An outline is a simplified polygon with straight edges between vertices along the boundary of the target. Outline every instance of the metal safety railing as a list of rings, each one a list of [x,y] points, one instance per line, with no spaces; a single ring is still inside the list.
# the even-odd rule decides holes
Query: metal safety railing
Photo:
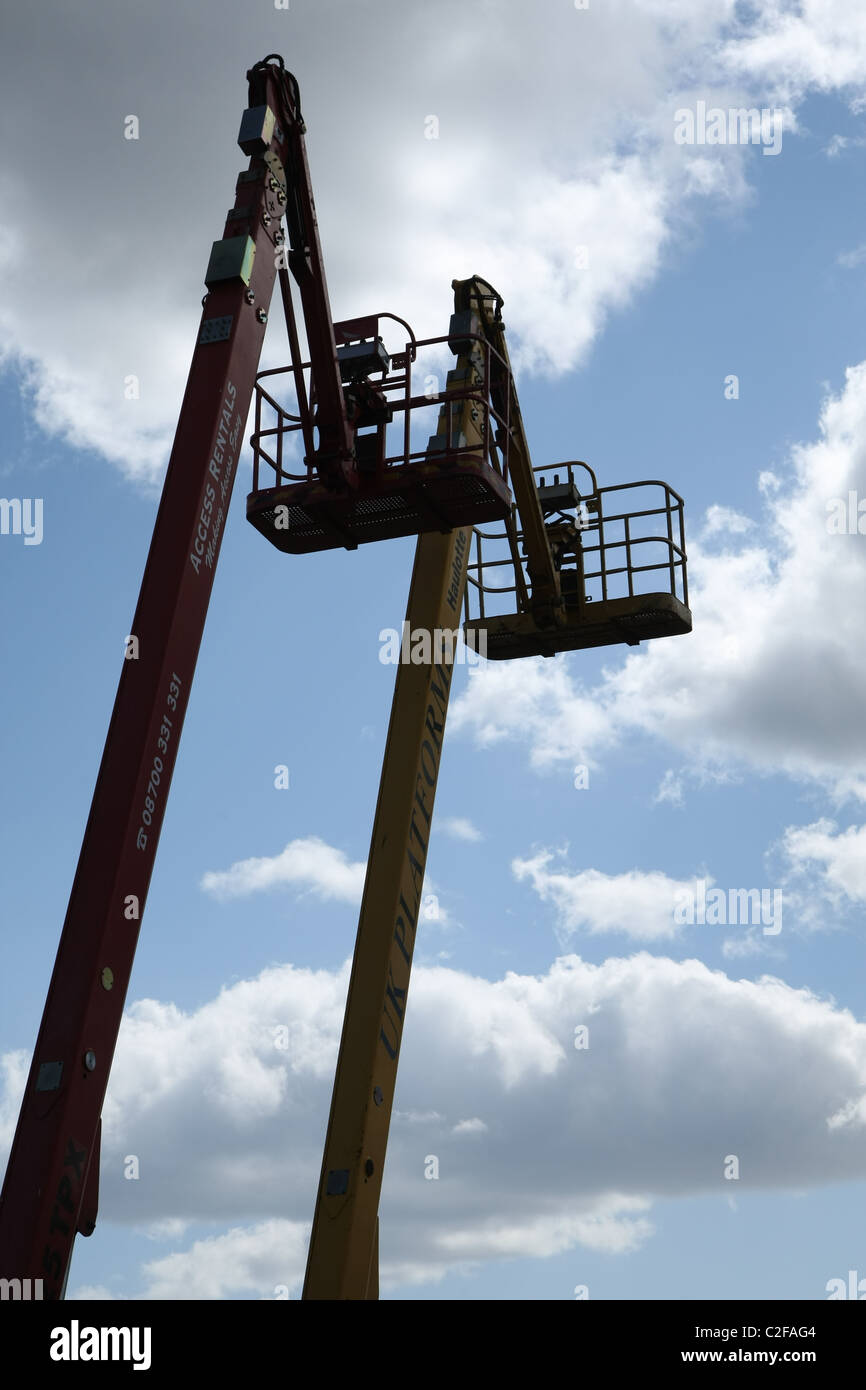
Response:
[[[585,603],[604,604],[613,599],[664,591],[676,597],[688,608],[688,586],[682,497],[667,483],[654,479],[599,488],[592,469],[578,460],[560,464],[533,468],[533,474],[560,476],[564,470],[569,484],[575,483],[574,468],[584,468],[591,475],[592,490],[580,493],[577,505],[553,508],[554,520],[549,526],[551,536],[570,523],[576,533],[558,563],[561,589],[567,605],[582,608]],[[532,592],[525,554],[521,553],[523,534],[516,508],[512,524],[495,531],[474,529],[473,552],[469,565],[465,604],[467,619],[494,617],[489,600],[496,595],[497,612],[528,612]],[[639,490],[655,490],[654,505],[627,507],[623,494],[635,497]],[[503,595],[514,595],[510,610],[497,607]]]
[[[417,351],[449,345],[449,334],[418,340],[411,335],[404,349],[390,358],[392,368],[384,378],[371,383],[384,398],[392,418],[385,423],[386,443],[380,466],[390,468],[433,460],[444,465],[459,462],[461,457],[482,458],[507,484],[509,475],[510,401],[508,366],[497,350],[480,335],[465,333],[460,340],[477,346],[481,380],[474,384],[457,383],[431,391],[429,372],[424,393],[417,390]],[[291,441],[314,439],[316,401],[310,361],[262,371],[256,377],[254,429],[249,441],[253,452],[253,490],[311,481],[316,477],[315,452],[304,451],[302,472],[293,471],[286,458]],[[431,454],[428,447],[412,448],[412,430],[421,411],[445,406],[448,421],[444,445]],[[459,401],[468,401],[479,414],[475,418],[482,444],[461,443],[458,436],[459,416],[450,407]],[[263,382],[288,377],[303,402],[294,409],[279,400]],[[496,407],[492,398],[494,383],[505,403],[504,413]],[[395,315],[371,315],[363,322],[368,326]],[[309,404],[305,387],[298,391],[299,373],[309,385]],[[273,474],[271,481],[262,481],[262,466]],[[434,417],[432,434],[438,430],[438,418]]]

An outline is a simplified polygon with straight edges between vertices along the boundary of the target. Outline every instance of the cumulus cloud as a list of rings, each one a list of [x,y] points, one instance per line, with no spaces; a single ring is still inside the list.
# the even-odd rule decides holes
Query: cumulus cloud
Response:
[[[482,748],[508,740],[528,744],[532,764],[540,769],[576,758],[592,766],[607,750],[640,731],[686,755],[689,770],[698,776],[746,767],[818,783],[838,796],[866,797],[866,729],[862,717],[866,656],[861,634],[866,620],[866,543],[848,517],[844,533],[835,522],[839,512],[866,495],[866,362],[848,369],[842,390],[828,396],[821,411],[818,438],[792,449],[786,476],[763,475],[764,512],[754,532],[738,530],[735,547],[726,542],[724,529],[690,544],[690,601],[695,627],[690,635],[650,643],[604,670],[593,686],[579,680],[575,657],[487,664],[473,672],[450,717],[451,729],[468,731]]]
[[[783,838],[783,847],[793,874],[806,874],[814,880],[817,873],[819,891],[837,904],[846,900],[851,903],[866,902],[866,826],[851,826],[841,832],[832,820],[823,818],[806,826],[787,828]]]
[[[436,830],[457,839],[472,843],[480,842],[484,837],[475,825],[469,819],[461,817],[447,817],[436,820]]]
[[[737,981],[694,960],[678,962],[641,953],[595,966],[565,955],[541,975],[487,980],[445,967],[415,969],[401,1057],[400,1093],[412,1107],[394,1118],[382,1202],[384,1283],[423,1281],[504,1256],[542,1256],[577,1246],[626,1252],[650,1239],[653,1198],[724,1191],[724,1156],[738,1154],[743,1188],[797,1189],[866,1176],[861,1106],[866,1078],[866,1026],[835,1004],[772,977]],[[166,1254],[147,1258],[141,1290],[150,1297],[273,1297],[276,1284],[298,1288],[316,1187],[348,973],[302,970],[286,965],[234,985],[193,1013],[155,1000],[138,1001],[125,1014],[104,1113],[101,1219],[146,1232],[169,1220],[197,1224],[194,1239],[175,1238]],[[3,1104],[14,1109],[21,1095],[15,1071],[5,1073]],[[139,1157],[140,1180],[124,1181],[123,1158]],[[424,1178],[428,1156],[437,1156],[439,1180]],[[575,1047],[576,1029],[586,1027],[588,1046]]]
[[[861,10],[851,11],[845,0],[809,0],[795,8],[776,0],[756,8],[724,46],[722,56],[734,71],[757,80],[773,92],[777,100],[798,103],[811,88],[822,92],[839,91],[845,93],[853,109],[858,109],[866,91],[866,17]]]
[[[610,876],[592,868],[573,873],[549,868],[556,856],[550,851],[541,851],[529,859],[514,859],[512,869],[518,881],[528,880],[541,899],[553,903],[558,934],[562,945],[576,930],[585,929],[592,933],[618,932],[638,941],[671,939],[680,932],[674,914],[676,903],[695,891],[693,882],[675,880],[660,872],[641,872],[634,870]]]
[[[190,1248],[146,1263],[142,1270],[146,1282],[143,1296],[150,1299],[175,1300],[194,1300],[251,1297],[282,1299],[298,1295],[301,1286],[308,1233],[303,1223],[274,1218],[251,1226],[234,1228],[223,1234],[194,1242]]]
[[[301,894],[308,893],[322,901],[335,901],[357,907],[361,904],[367,868],[366,862],[350,861],[344,852],[315,836],[291,840],[280,853],[274,856],[253,857],[238,861],[225,870],[210,870],[201,877],[200,885],[203,891],[219,900],[245,897],[260,892],[286,888]],[[426,876],[419,916],[420,921],[445,929],[458,925],[440,895],[441,891],[430,877]],[[467,839],[480,838],[469,822],[458,820],[459,838]]]
[[[462,1134],[473,1135],[487,1133],[488,1127],[486,1123],[478,1117],[459,1121],[453,1128],[452,1132],[455,1134]]]
[[[609,315],[623,309],[658,275],[671,248],[700,215],[741,203],[748,193],[749,149],[677,146],[673,139],[675,110],[693,97],[748,107],[778,70],[795,96],[810,85],[852,91],[862,62],[860,26],[839,6],[812,7],[795,25],[775,10],[736,24],[734,0],[693,0],[687,5],[627,0],[582,11],[551,6],[540,25],[533,9],[513,0],[470,8],[442,0],[435,13],[383,0],[375,34],[358,8],[325,0],[292,12],[290,60],[299,78],[334,313],[341,319],[388,305],[427,335],[448,324],[451,277],[480,272],[504,293],[514,359],[521,369],[558,374],[582,362]],[[197,11],[160,0],[141,14],[124,11],[119,45],[117,8],[96,0],[80,15],[25,7],[6,25],[1,62],[4,98],[23,128],[37,128],[44,115],[29,77],[37,51],[42,79],[62,117],[53,134],[52,201],[64,210],[64,236],[44,216],[44,191],[24,148],[8,142],[0,157],[0,185],[7,224],[0,246],[5,282],[0,361],[15,368],[41,427],[79,447],[96,450],[141,484],[156,484],[167,458],[192,349],[210,242],[220,236],[241,158],[234,143],[246,95],[244,67],[255,60],[247,17],[229,0],[212,0],[207,66],[188,63],[201,44]],[[364,90],[365,121],[378,132],[376,161],[346,161],[347,115],[340,93],[355,89],[360,64],[377,74]],[[286,45],[285,16],[273,11],[260,17],[260,52]],[[139,119],[139,139],[123,137],[128,113]],[[18,275],[24,247],[39,276]],[[267,366],[286,354],[275,340],[266,346]],[[477,53],[486,52],[485,81],[477,79]],[[472,208],[471,217],[453,218],[457,206]]]
[[[742,534],[753,528],[755,524],[752,519],[730,508],[715,504],[707,509],[702,533],[705,538],[718,534]]]
[[[581,762],[594,769],[602,752],[616,743],[619,733],[612,724],[604,694],[587,688],[575,675],[571,663],[562,657],[550,660],[528,658],[511,662],[491,663],[470,672],[468,688],[455,699],[449,712],[449,732],[470,732],[480,747],[488,748],[506,741],[526,742],[532,764],[540,769],[565,760]]]
[[[254,857],[236,862],[228,870],[207,872],[201,879],[201,889],[217,898],[231,898],[280,887],[291,887],[308,890],[324,900],[335,900],[355,905],[360,903],[366,871],[366,863],[349,861],[344,853],[315,836],[292,840],[279,855],[271,857]]]

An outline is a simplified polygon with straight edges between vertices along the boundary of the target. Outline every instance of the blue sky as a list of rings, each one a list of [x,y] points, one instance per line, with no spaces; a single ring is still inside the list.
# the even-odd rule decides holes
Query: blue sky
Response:
[[[293,2],[289,11],[150,7],[146,18],[87,4],[78,24],[46,11],[9,21],[2,102],[19,120],[39,117],[26,68],[38,52],[66,116],[58,133],[51,219],[29,151],[8,143],[0,159],[2,497],[44,499],[42,544],[0,534],[5,668],[2,970],[0,974],[0,1161],[5,1161],[71,886],[195,334],[205,263],[244,161],[234,143],[250,63],[277,50],[299,78],[334,315],[392,308],[426,337],[446,330],[453,277],[479,273],[499,288],[534,462],[585,457],[606,484],[661,476],[685,497],[694,633],[660,643],[457,670],[427,872],[440,909],[419,932],[381,1209],[382,1297],[571,1299],[582,1285],[592,1298],[825,1298],[828,1280],[866,1269],[858,1216],[866,1199],[866,1030],[862,957],[866,778],[863,536],[830,533],[827,504],[866,488],[866,224],[863,189],[866,23],[838,3],[748,6],[632,0],[606,6],[488,4],[408,14],[389,3],[364,7]],[[397,541],[310,557],[281,557],[244,521],[250,450],[241,462],[105,1109],[100,1222],[75,1248],[70,1297],[267,1298],[300,1288],[395,670],[378,662],[380,630],[402,622],[414,543]],[[674,112],[697,103],[778,110],[782,148],[676,145]],[[781,891],[783,925],[674,925],[673,895],[702,879],[721,888]],[[274,320],[264,364],[287,358]],[[127,113],[140,115],[140,141],[122,139]],[[126,374],[140,377],[141,400],[123,400]],[[274,789],[276,765],[289,766],[290,789]],[[439,1180],[424,1179],[426,1156],[439,1157]]]

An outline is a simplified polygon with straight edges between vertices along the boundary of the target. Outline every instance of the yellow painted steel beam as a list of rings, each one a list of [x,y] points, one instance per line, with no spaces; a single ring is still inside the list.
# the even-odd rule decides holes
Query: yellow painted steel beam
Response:
[[[368,1300],[378,1300],[379,1294],[378,1255],[379,1220],[377,1215],[373,1246],[370,1263],[366,1296]]]
[[[441,661],[399,664],[366,877],[303,1294],[306,1299],[363,1299],[367,1296],[380,1193],[414,947],[420,914],[424,876],[453,668],[444,640]],[[445,534],[429,533],[419,537],[407,611],[411,634],[421,630],[431,634],[459,628],[469,553],[470,527]]]
[[[502,300],[488,283],[475,276],[463,281],[453,280],[456,310],[471,309],[480,315],[486,337],[508,366],[507,406],[509,423],[509,485],[513,491],[527,559],[527,570],[530,581],[529,605],[536,623],[542,629],[566,623],[565,605],[561,594],[559,577],[553,559],[532,469],[531,457],[510,363],[503,322],[497,312]],[[503,390],[496,401],[497,409],[504,414],[506,407],[506,394]]]
[[[307,1299],[369,1299],[378,1297],[378,1208],[425,871],[457,638],[460,628],[470,549],[471,527],[445,533],[425,533],[418,540],[396,680],[339,1053],[302,1298]],[[439,419],[472,446],[481,444],[480,422],[470,400],[443,403]],[[448,381],[481,380],[476,363],[462,354]],[[427,652],[412,640],[417,633],[426,634]],[[419,662],[404,657],[430,657]]]

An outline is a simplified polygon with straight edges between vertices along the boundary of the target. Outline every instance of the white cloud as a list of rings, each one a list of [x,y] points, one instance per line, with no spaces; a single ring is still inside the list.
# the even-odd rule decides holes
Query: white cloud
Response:
[[[795,25],[774,9],[732,29],[733,0],[658,4],[640,0],[578,11],[567,5],[552,8],[540,25],[532,8],[511,0],[468,10],[453,0],[441,0],[433,29],[425,10],[393,5],[389,23],[373,34],[362,11],[326,0],[292,14],[291,63],[300,80],[311,166],[334,311],[342,319],[387,304],[427,335],[448,324],[451,277],[479,271],[504,294],[514,359],[520,367],[556,374],[580,364],[610,314],[621,310],[657,277],[669,250],[703,211],[727,212],[747,196],[750,149],[675,146],[673,112],[694,95],[729,106],[751,105],[775,76],[796,95],[808,87],[851,89],[863,76],[862,24],[840,5],[813,7]],[[0,249],[7,282],[1,319],[3,360],[21,366],[34,412],[44,430],[103,454],[128,476],[154,484],[165,465],[191,354],[210,243],[220,235],[240,159],[234,137],[247,94],[242,61],[250,40],[246,16],[227,0],[214,0],[206,81],[186,63],[200,38],[196,12],[155,0],[145,30],[131,11],[123,17],[135,72],[113,62],[117,14],[104,0],[95,0],[74,26],[27,7],[5,25],[3,97],[22,128],[37,128],[43,112],[29,78],[29,57],[38,50],[43,83],[65,116],[55,130],[51,196],[72,232],[61,235],[44,215],[44,192],[24,148],[8,142],[0,158],[0,192],[8,223]],[[365,121],[378,132],[377,161],[345,162],[346,104],[333,93],[351,90],[363,63],[373,63],[378,79],[364,92]],[[262,50],[286,47],[284,16],[263,15]],[[124,115],[140,117],[140,140],[124,140]],[[39,276],[16,274],[24,247]],[[425,120],[432,112],[439,121],[438,139],[425,139]],[[140,399],[124,399],[129,374],[140,380]],[[265,351],[272,366],[284,351],[274,339]],[[486,54],[485,81],[477,81],[477,52]],[[189,200],[189,160],[196,169],[194,204]],[[577,245],[588,247],[588,264],[574,264]],[[472,217],[453,219],[455,206],[472,207]]]
[[[593,966],[566,955],[538,977],[510,973],[494,982],[446,968],[415,968],[401,1059],[400,1093],[413,1109],[392,1127],[381,1212],[389,1236],[382,1282],[429,1279],[497,1256],[543,1255],[580,1245],[625,1252],[649,1238],[648,1214],[653,1197],[724,1191],[723,1159],[730,1152],[743,1153],[741,1187],[798,1189],[866,1176],[860,1104],[866,1079],[866,1027],[845,1010],[776,979],[734,980],[693,960],[678,962],[642,953]],[[274,1297],[274,1285],[298,1286],[317,1182],[349,965],[336,974],[275,966],[230,988],[191,1015],[155,1000],[134,1003],[124,1017],[104,1114],[101,1220],[139,1230],[172,1220],[198,1224],[211,1232],[145,1265],[140,1283],[149,1297]],[[132,1152],[140,1157],[140,1181],[124,1181],[122,1159]],[[487,1131],[470,1142],[460,1123],[483,1115]],[[275,1047],[273,1025],[291,1025],[290,1047]],[[425,1159],[433,1153],[439,1160],[440,1182],[425,1180]],[[14,1110],[21,1096],[6,1080],[2,1104]],[[573,1047],[578,1024],[588,1027],[588,1048]],[[478,1170],[478,1144],[484,1147],[483,1176]]]
[[[750,926],[743,932],[726,936],[722,943],[722,953],[725,959],[732,960],[757,955],[768,955],[777,953],[777,948],[773,946],[767,938],[757,926]]]
[[[427,1124],[442,1121],[444,1117],[436,1111],[419,1112],[413,1111],[402,1111],[396,1108],[392,1112],[392,1125],[399,1123],[410,1124]]]
[[[209,871],[202,876],[201,885],[203,890],[218,898],[242,897],[255,892],[282,887],[305,889],[326,900],[335,900],[356,905],[361,901],[366,871],[366,863],[349,861],[343,852],[313,836],[291,841],[279,855],[272,857],[256,857],[238,861],[225,871]]]
[[[840,832],[833,821],[823,818],[804,827],[788,827],[783,838],[783,848],[795,873],[812,872],[818,867],[821,891],[838,904],[842,896],[852,902],[866,902],[866,826],[851,826]]]
[[[634,870],[611,876],[590,868],[576,873],[549,870],[555,854],[542,850],[530,859],[514,859],[512,869],[518,880],[529,880],[542,901],[552,902],[556,911],[558,935],[562,945],[576,930],[585,929],[591,933],[620,932],[636,941],[663,940],[676,937],[681,931],[674,918],[674,909],[680,895],[694,893],[693,882],[675,880],[660,872],[641,872]]]
[[[226,870],[205,872],[200,883],[202,890],[219,900],[244,897],[259,892],[285,888],[312,895],[323,901],[335,901],[358,907],[361,903],[366,874],[366,863],[349,860],[345,853],[315,836],[292,840],[276,856],[254,857],[238,861]],[[458,926],[431,877],[426,876],[418,920],[443,930]],[[464,828],[470,822],[458,822]]]
[[[682,777],[675,774],[672,769],[667,769],[665,772],[654,799],[654,804],[662,804],[667,803],[673,806],[680,807],[684,806],[683,783]]]
[[[866,1125],[866,1094],[858,1099],[849,1101],[828,1119],[828,1127],[831,1131],[849,1127],[859,1128]]]
[[[799,102],[811,88],[823,92],[844,91],[854,105],[866,90],[866,15],[859,9],[852,10],[845,0],[807,0],[795,10],[777,0],[757,7],[750,25],[742,25],[739,33],[728,41],[723,50],[723,56],[733,70],[766,85],[778,101]]]
[[[540,1217],[530,1224],[497,1220],[481,1232],[450,1232],[441,1242],[442,1249],[455,1254],[471,1251],[475,1261],[481,1258],[517,1256],[525,1254],[528,1244],[536,1256],[541,1258],[559,1254],[578,1245],[591,1250],[620,1254],[638,1249],[654,1231],[651,1223],[640,1215],[649,1208],[650,1203],[644,1199],[614,1195],[602,1201],[592,1213],[558,1216],[554,1214]]]
[[[189,1249],[146,1263],[142,1271],[147,1282],[143,1296],[150,1299],[171,1300],[225,1299],[231,1297],[285,1298],[298,1295],[302,1283],[307,1233],[304,1223],[275,1218],[249,1227],[233,1228],[224,1234],[196,1241]]]
[[[145,1233],[149,1239],[159,1242],[176,1241],[183,1237],[188,1227],[188,1223],[180,1219],[174,1218],[168,1218],[151,1223],[146,1229]]]
[[[735,535],[742,534],[754,527],[755,523],[752,519],[728,507],[715,504],[707,509],[702,535],[705,539],[713,535],[729,533]]]
[[[491,747],[506,741],[528,742],[532,766],[545,767],[563,760],[582,762],[592,769],[598,767],[598,755],[617,741],[618,733],[613,727],[603,692],[594,693],[573,677],[569,663],[561,658],[550,660],[528,658],[512,662],[490,663],[469,673],[468,688],[455,699],[449,712],[450,732],[471,731],[480,747]]]
[[[852,269],[862,264],[866,259],[866,243],[862,243],[855,248],[848,252],[838,254],[837,258],[837,263],[847,269]]]
[[[472,843],[480,842],[484,837],[474,824],[468,818],[456,817],[448,817],[441,819],[436,819],[436,830],[457,839]]]
[[[453,1126],[452,1133],[457,1134],[462,1134],[473,1135],[486,1133],[489,1130],[487,1124],[479,1118],[475,1117],[470,1119],[462,1120]]]
[[[7,1150],[11,1145],[17,1124],[21,1100],[29,1071],[31,1057],[25,1050],[17,1050],[0,1055],[0,1152]]]
[[[750,542],[712,551],[705,543],[689,540],[692,634],[649,643],[624,658],[611,650],[611,663],[592,687],[577,678],[579,657],[492,663],[469,673],[469,682],[450,715],[451,728],[471,732],[481,748],[507,740],[529,744],[531,765],[541,768],[576,759],[591,765],[606,751],[638,731],[654,737],[686,755],[690,774],[729,774],[744,766],[820,783],[838,795],[866,796],[866,727],[862,718],[862,691],[866,685],[866,650],[861,639],[866,617],[866,539],[828,531],[829,504],[853,492],[866,499],[866,362],[847,370],[844,388],[823,403],[818,439],[793,447],[785,480],[763,474],[764,514]]]
[[[856,137],[846,137],[839,134],[834,134],[825,150],[825,152],[828,158],[837,158],[845,149],[862,148],[866,143],[866,138]]]

